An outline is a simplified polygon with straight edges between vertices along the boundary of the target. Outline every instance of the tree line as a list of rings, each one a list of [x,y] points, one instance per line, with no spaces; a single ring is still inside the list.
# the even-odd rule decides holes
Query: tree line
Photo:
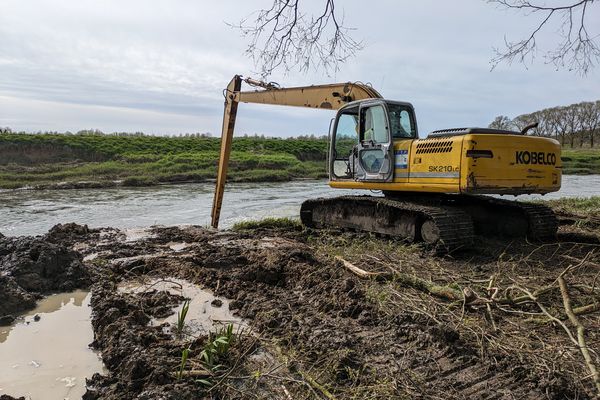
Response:
[[[520,131],[528,125],[537,122],[537,128],[529,130],[527,134],[555,138],[564,146],[568,144],[572,148],[576,146],[582,147],[587,146],[594,147],[600,137],[600,100],[587,102],[582,102],[565,106],[560,106],[536,111],[532,113],[520,115],[512,119],[503,115],[497,116],[489,126],[490,128],[508,130],[516,130]]]

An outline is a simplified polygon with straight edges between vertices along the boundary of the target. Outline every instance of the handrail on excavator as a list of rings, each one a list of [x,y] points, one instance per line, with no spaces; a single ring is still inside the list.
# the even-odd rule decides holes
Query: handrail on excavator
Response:
[[[359,100],[371,98],[383,98],[380,94],[370,86],[360,83],[340,83],[299,87],[282,88],[277,84],[272,82],[268,83],[235,75],[228,85],[224,92],[225,100],[220,153],[215,191],[211,215],[211,224],[212,228],[218,228],[221,208],[229,161],[238,106],[239,102],[263,104],[292,106],[331,110],[337,110],[349,102]],[[241,91],[242,81],[251,86],[260,88],[263,90]]]

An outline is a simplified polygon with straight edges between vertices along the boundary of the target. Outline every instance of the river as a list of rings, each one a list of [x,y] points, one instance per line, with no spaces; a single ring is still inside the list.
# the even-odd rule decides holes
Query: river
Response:
[[[214,187],[213,183],[199,183],[195,184],[170,185],[136,188],[122,188],[57,190],[32,190],[0,191],[0,233],[10,236],[43,234],[55,224],[71,222],[97,227],[108,226],[120,228],[128,228],[155,225],[173,225],[186,224],[209,225]],[[227,185],[221,215],[221,227],[228,228],[238,221],[268,217],[298,217],[300,204],[306,199],[356,193],[369,193],[362,191],[336,190],[329,188],[325,180],[273,183],[243,183]],[[518,199],[526,200],[539,198],[550,199],[565,197],[586,197],[600,195],[600,175],[564,175],[561,191],[543,196],[519,196]]]

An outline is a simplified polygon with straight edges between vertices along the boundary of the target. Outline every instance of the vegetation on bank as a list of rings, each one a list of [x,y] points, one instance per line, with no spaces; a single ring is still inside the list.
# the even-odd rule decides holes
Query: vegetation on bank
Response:
[[[596,148],[595,149],[589,148],[562,148],[563,174],[574,174],[578,175],[595,174],[600,174],[600,149]]]
[[[251,220],[241,221],[234,224],[232,228],[233,231],[242,231],[264,229],[281,229],[291,231],[298,230],[302,230],[302,225],[298,219],[286,218],[278,218],[269,217],[259,220]]]
[[[220,139],[200,136],[184,137],[128,136],[106,135],[17,134],[0,134],[0,188],[47,187],[61,182],[66,184],[80,182],[93,182],[99,186],[110,186],[118,183],[127,186],[144,186],[165,183],[188,182],[200,182],[215,178],[220,148]],[[254,137],[241,137],[234,139],[229,168],[229,178],[230,182],[281,181],[306,178],[315,179],[326,177],[326,164],[327,140],[314,138],[285,139]]]
[[[199,182],[215,179],[220,147],[220,139],[200,135],[169,137],[137,135],[71,134],[30,134],[0,133],[0,188],[41,187],[98,187],[119,185],[130,186],[146,186],[164,183]],[[234,138],[228,177],[231,182],[278,181],[325,178],[327,169],[325,163],[328,145],[326,138],[267,138],[255,136]],[[587,148],[563,149],[564,174],[587,174],[600,173],[600,150]]]
[[[588,215],[594,217],[600,215],[600,196],[592,196],[594,197],[582,198],[564,198],[553,200],[546,200],[544,202],[559,212],[565,212],[580,215]]]

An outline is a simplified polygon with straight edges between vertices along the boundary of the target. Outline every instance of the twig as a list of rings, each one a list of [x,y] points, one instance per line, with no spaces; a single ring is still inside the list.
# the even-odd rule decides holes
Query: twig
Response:
[[[463,302],[466,298],[466,303],[469,304],[470,300],[474,300],[477,296],[470,297],[470,299],[465,296],[462,291],[446,286],[441,286],[413,275],[398,272],[390,273],[382,273],[366,271],[360,268],[338,256],[334,257],[343,263],[344,267],[362,279],[371,278],[386,280],[392,279],[401,285],[410,287],[447,300],[454,301],[459,301]]]
[[[551,314],[547,310],[528,289],[516,286],[514,287],[530,296],[529,297],[540,309],[549,319],[558,324],[563,328],[569,337],[569,338],[577,347],[578,345],[577,341],[572,334],[569,328],[559,319]]]
[[[304,372],[300,371],[299,371],[302,378],[314,388],[321,392],[324,396],[330,400],[335,400],[335,398],[325,387],[314,380],[311,376]]]
[[[495,275],[492,275],[492,276],[489,281],[487,288],[488,295],[491,301],[492,300],[493,301],[495,296],[498,292],[497,288],[494,287],[495,281]],[[491,305],[488,301],[488,303],[486,303],[486,308],[489,320],[491,321],[493,331],[496,332],[497,328],[492,311]]]
[[[563,300],[565,311],[571,323],[576,327],[577,333],[577,343],[586,363],[596,387],[599,397],[600,395],[600,375],[593,361],[586,343],[585,340],[585,328],[577,318],[573,312],[571,304],[571,300],[568,291],[567,285],[563,277],[559,275],[558,280]]]

